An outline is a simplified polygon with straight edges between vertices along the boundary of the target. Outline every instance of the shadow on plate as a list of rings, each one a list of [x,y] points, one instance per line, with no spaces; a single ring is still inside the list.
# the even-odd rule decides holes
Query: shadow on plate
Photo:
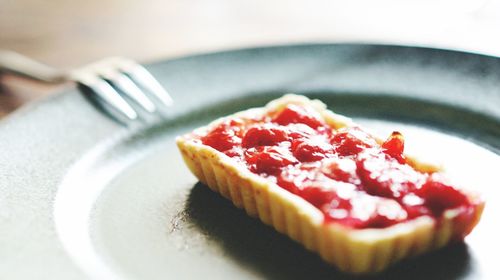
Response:
[[[266,278],[273,279],[360,279],[342,273],[324,262],[315,254],[305,250],[302,246],[265,225],[258,220],[248,217],[244,211],[236,209],[231,202],[213,192],[201,183],[197,183],[189,194],[186,209],[186,220],[196,228],[221,246],[227,255]],[[465,244],[458,244],[421,257],[400,263],[382,274],[366,278],[371,279],[462,279],[470,274],[471,268],[470,254]]]

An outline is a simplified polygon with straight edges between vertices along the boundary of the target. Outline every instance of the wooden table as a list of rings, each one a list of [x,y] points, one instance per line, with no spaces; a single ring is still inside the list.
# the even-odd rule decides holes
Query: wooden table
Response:
[[[16,51],[61,69],[69,69],[110,55],[121,55],[141,61],[147,61],[216,50],[262,45],[270,45],[303,42],[368,42],[423,45],[459,49],[500,55],[500,1],[494,0],[473,1],[465,0],[413,0],[403,1],[391,0],[369,1],[354,0],[348,1],[324,0],[301,1],[291,0],[258,0],[248,1],[226,0],[107,0],[66,1],[62,0],[2,0],[0,4],[0,49],[8,49]],[[5,75],[0,76],[0,117],[29,102],[56,92],[59,88],[38,85]]]

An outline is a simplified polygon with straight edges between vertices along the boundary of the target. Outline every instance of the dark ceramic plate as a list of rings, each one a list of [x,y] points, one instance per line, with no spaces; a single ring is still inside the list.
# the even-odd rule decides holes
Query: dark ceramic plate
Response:
[[[500,274],[496,260],[500,233],[496,224],[500,201],[498,177],[500,142],[500,59],[476,54],[414,47],[342,44],[338,45],[305,45],[250,49],[195,56],[151,64],[148,68],[172,94],[175,104],[161,123],[141,128],[122,127],[101,114],[74,89],[19,111],[0,124],[0,275],[6,279],[205,279],[244,279],[261,278],[284,279],[343,279],[348,277],[322,262],[317,256],[235,208],[227,201],[197,182],[184,165],[174,144],[174,137],[220,116],[262,104],[287,92],[294,92],[321,99],[333,110],[352,117],[376,131],[386,135],[392,130],[402,130],[406,135],[409,147],[425,156],[445,159],[451,172],[465,185],[483,192],[488,201],[482,222],[465,242],[397,265],[378,277],[385,279],[477,279],[494,278]]]

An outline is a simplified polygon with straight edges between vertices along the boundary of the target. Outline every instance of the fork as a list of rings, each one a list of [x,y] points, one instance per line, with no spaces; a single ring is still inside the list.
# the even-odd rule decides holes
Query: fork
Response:
[[[79,85],[89,89],[101,100],[131,121],[138,119],[142,111],[153,114],[159,111],[159,107],[172,105],[173,101],[168,93],[154,77],[152,74],[141,65],[132,60],[121,57],[110,57],[85,66],[77,69],[65,72],[54,69],[15,52],[0,50],[0,72],[4,72],[9,73],[45,83],[61,83],[71,81],[75,82]]]

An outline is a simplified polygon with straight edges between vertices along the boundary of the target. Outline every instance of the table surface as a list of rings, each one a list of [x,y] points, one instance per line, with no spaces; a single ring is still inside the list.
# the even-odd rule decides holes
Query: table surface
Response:
[[[500,0],[414,0],[402,1],[392,0],[368,1],[354,0],[350,1],[322,0],[301,1],[293,0],[260,0],[248,1],[226,0],[106,0],[67,1],[61,0],[2,0],[0,4],[0,49],[13,50],[60,69],[71,69],[108,56],[125,56],[140,61],[149,61],[218,50],[255,46],[311,42],[364,42],[419,45],[466,50],[496,55],[500,55]],[[27,103],[57,92],[62,86],[45,86],[0,73],[0,118]]]

